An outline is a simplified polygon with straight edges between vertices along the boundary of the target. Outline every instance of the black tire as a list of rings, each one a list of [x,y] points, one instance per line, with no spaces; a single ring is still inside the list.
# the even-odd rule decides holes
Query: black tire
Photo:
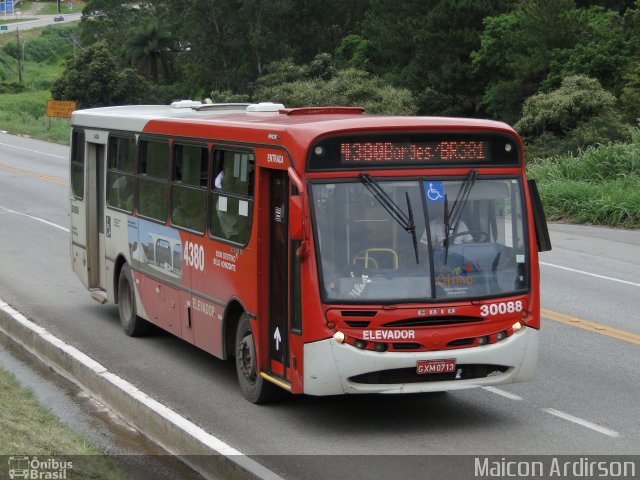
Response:
[[[126,334],[133,337],[140,336],[148,334],[151,326],[149,323],[137,315],[135,299],[135,290],[133,278],[130,268],[128,264],[124,264],[121,270],[118,283],[118,307],[120,322],[123,329]]]
[[[247,400],[255,404],[268,403],[280,397],[284,391],[275,385],[267,381],[260,376],[257,365],[257,361],[251,326],[247,315],[243,313],[239,320],[236,332],[235,347],[235,354],[236,370],[239,384],[243,394]]]

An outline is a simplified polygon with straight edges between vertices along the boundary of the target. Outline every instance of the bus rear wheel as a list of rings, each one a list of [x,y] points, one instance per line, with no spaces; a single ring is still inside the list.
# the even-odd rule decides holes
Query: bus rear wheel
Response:
[[[255,404],[267,403],[276,399],[281,395],[282,390],[261,377],[258,370],[254,339],[249,319],[246,312],[240,317],[236,333],[235,346],[235,354],[236,370],[239,384],[246,399]]]
[[[126,334],[133,337],[147,334],[150,329],[150,324],[146,321],[137,315],[136,309],[134,284],[131,270],[128,264],[124,264],[120,273],[118,284],[118,307],[120,322],[123,329]]]

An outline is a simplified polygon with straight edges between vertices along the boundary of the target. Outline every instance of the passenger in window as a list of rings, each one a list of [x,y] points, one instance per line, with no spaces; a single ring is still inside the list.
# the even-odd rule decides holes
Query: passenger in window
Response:
[[[253,171],[252,156],[243,153],[231,152],[225,152],[223,160],[215,177],[213,184],[215,195],[215,220],[212,219],[211,230],[213,234],[237,243],[245,243],[249,238],[251,226],[250,207],[250,197],[253,193]]]
[[[230,211],[231,206],[236,204],[235,199],[226,196],[220,195],[217,200],[216,205],[216,211],[223,237],[228,240],[240,242],[240,231],[238,213]],[[230,185],[233,175],[233,160],[229,157],[223,164],[221,169],[215,179],[214,183],[215,189],[222,190],[224,185],[224,191],[229,190]]]
[[[110,205],[126,210],[130,212],[133,210],[133,187],[132,182],[129,177],[123,175],[117,177],[115,181],[112,183],[109,198]]]
[[[225,171],[221,170],[216,177],[214,183],[215,188],[218,189],[222,189],[222,183],[224,176],[224,172]]]

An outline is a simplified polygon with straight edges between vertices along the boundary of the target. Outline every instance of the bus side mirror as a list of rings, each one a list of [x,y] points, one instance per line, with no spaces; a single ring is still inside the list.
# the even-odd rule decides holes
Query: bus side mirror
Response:
[[[552,248],[550,238],[543,207],[539,194],[535,180],[529,178],[528,182],[529,192],[531,203],[536,236],[538,250],[539,252],[550,251]]]
[[[289,201],[289,222],[290,236],[291,240],[298,241],[303,240],[303,234],[304,230],[303,221],[303,208],[302,197],[299,195],[291,195]]]

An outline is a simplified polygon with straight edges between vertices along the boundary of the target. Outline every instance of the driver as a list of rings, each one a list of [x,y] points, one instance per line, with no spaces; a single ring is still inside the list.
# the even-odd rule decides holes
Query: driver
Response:
[[[444,215],[441,209],[429,209],[430,218],[429,227],[431,234],[432,243],[437,246],[442,246],[446,237],[446,227],[444,221]],[[453,237],[453,244],[457,244],[470,243],[474,241],[473,237],[470,233],[464,221],[460,220],[457,225],[456,231],[452,233]],[[424,244],[428,243],[427,231],[426,228],[421,237],[420,242]],[[460,234],[456,236],[457,233],[461,233]]]

